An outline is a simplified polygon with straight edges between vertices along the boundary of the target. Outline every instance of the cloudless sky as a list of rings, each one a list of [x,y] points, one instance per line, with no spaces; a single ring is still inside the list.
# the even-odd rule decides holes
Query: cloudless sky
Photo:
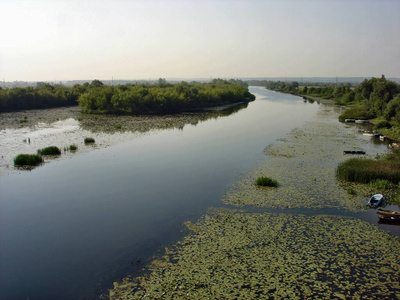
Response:
[[[400,0],[190,0],[5,0],[0,0],[0,80],[43,81],[82,79],[129,79],[172,78],[292,77],[328,76],[332,77],[373,76],[400,77]]]

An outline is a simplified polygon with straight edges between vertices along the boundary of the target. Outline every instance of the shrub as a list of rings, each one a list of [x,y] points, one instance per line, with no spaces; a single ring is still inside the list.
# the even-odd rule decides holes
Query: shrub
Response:
[[[389,123],[391,122],[389,122],[385,120],[386,121],[381,121],[378,123],[374,125],[374,129],[378,129],[387,128],[389,129],[393,126]]]
[[[61,151],[58,147],[54,146],[51,146],[38,150],[38,154],[43,155],[61,155]]]
[[[258,186],[265,186],[274,187],[278,187],[278,182],[276,180],[266,177],[258,177],[255,184]]]
[[[86,144],[90,144],[95,143],[95,139],[90,137],[88,137],[84,139],[84,143]]]
[[[73,144],[69,146],[69,150],[71,151],[75,151],[79,148],[74,144]]]
[[[39,155],[35,154],[20,154],[14,158],[14,165],[17,166],[36,166],[42,163],[43,162],[43,158]]]

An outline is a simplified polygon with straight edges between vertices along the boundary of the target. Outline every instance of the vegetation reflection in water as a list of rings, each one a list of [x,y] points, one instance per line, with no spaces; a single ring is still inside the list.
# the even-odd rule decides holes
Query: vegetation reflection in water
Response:
[[[149,266],[147,274],[134,280],[127,278],[121,283],[115,283],[114,289],[110,291],[111,299],[253,299],[259,298],[320,299],[372,298],[391,299],[400,297],[399,266],[400,240],[380,231],[375,227],[360,220],[345,217],[320,215],[312,216],[267,213],[253,214],[238,211],[216,210],[197,223],[187,225],[193,232],[173,249],[166,249],[166,254],[161,258],[156,260]]]

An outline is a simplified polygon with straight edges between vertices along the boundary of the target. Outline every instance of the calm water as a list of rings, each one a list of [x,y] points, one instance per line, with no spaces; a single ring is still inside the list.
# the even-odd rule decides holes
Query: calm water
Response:
[[[301,98],[254,87],[250,89],[258,98],[246,108],[228,117],[209,120],[179,129],[154,132],[120,145],[95,151],[45,165],[30,172],[0,177],[0,299],[80,299],[85,296],[90,298],[99,293],[104,284],[133,272],[142,267],[147,258],[163,250],[165,246],[174,242],[184,234],[184,221],[197,219],[213,206],[222,206],[221,199],[230,184],[235,181],[235,177],[252,168],[256,163],[264,158],[263,149],[316,115],[319,104],[303,103]]]

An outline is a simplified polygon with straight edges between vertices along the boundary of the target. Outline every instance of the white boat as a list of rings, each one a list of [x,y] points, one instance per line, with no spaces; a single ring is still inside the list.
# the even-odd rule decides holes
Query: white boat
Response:
[[[378,133],[368,132],[364,132],[363,135],[365,136],[372,137],[376,137],[381,135]]]
[[[365,124],[370,122],[367,120],[363,120],[357,119],[359,120],[355,120],[355,123],[361,124]]]

